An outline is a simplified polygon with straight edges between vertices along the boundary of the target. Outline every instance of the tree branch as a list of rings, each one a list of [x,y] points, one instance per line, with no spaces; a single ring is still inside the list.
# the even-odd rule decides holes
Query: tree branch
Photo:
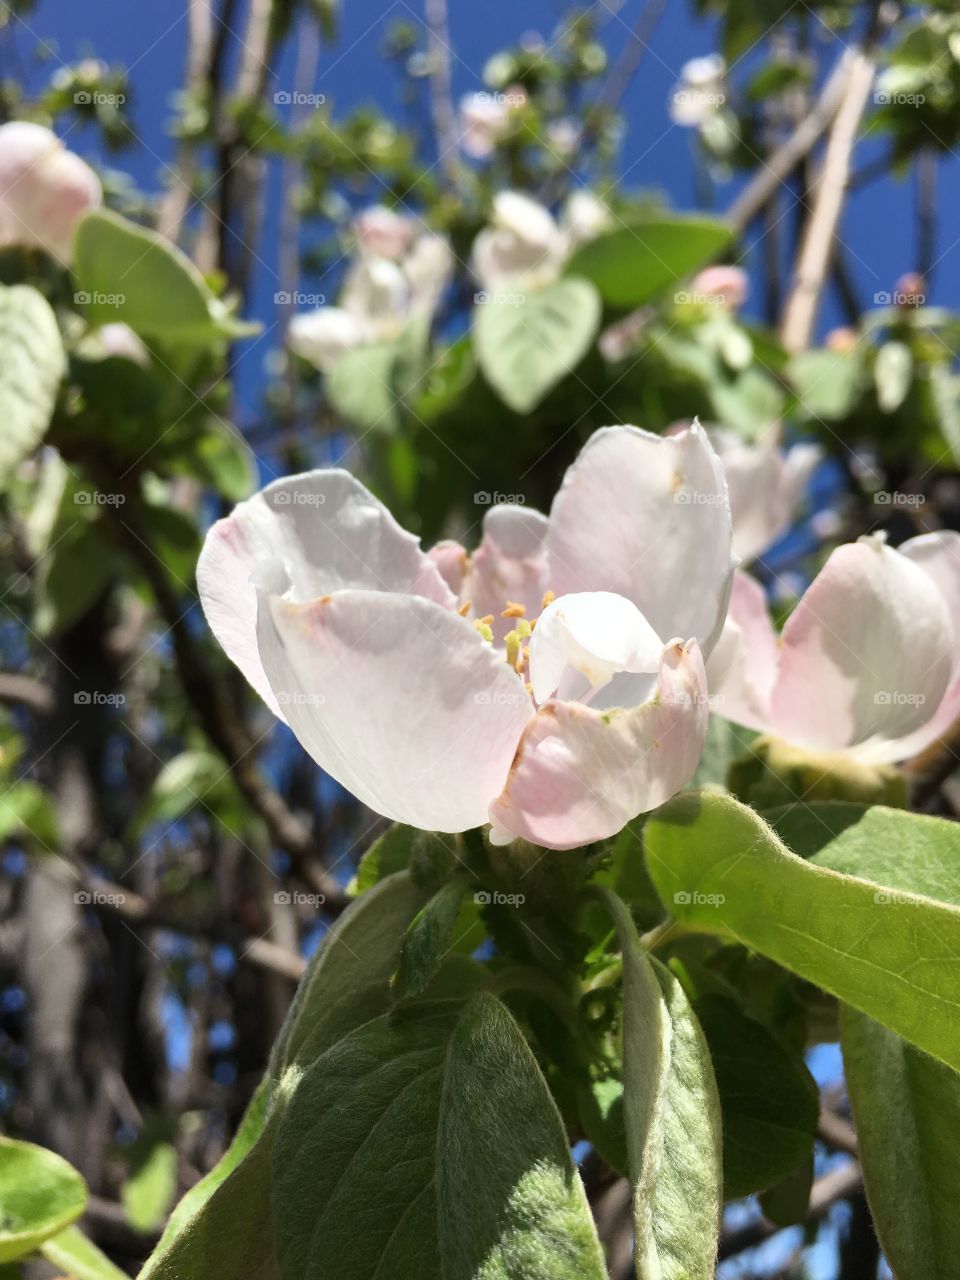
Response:
[[[813,1224],[821,1220],[835,1203],[849,1198],[862,1188],[862,1174],[859,1164],[854,1160],[821,1176],[813,1185],[807,1212],[803,1220],[807,1224]],[[721,1261],[763,1243],[784,1229],[765,1219],[761,1218],[735,1231],[725,1233],[721,1238],[718,1257]]]
[[[842,100],[833,122],[821,171],[814,188],[813,207],[800,250],[793,286],[785,308],[781,329],[781,341],[788,352],[801,351],[809,345],[841,215],[850,173],[851,158],[858,131],[867,103],[875,72],[875,62],[864,53],[854,52],[848,55],[850,69]]]

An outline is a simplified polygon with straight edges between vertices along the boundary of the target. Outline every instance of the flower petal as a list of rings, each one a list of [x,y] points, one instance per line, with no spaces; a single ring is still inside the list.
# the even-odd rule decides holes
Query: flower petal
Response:
[[[744,572],[736,571],[727,616],[721,637],[706,663],[711,709],[724,718],[759,731],[766,731],[770,726],[770,701],[777,673],[778,647],[777,636],[770,618],[763,589],[757,581]]]
[[[299,313],[292,317],[288,330],[288,344],[295,353],[311,363],[320,371],[327,372],[341,355],[369,340],[369,335],[359,320],[342,307],[324,306],[310,312]]]
[[[933,580],[909,558],[887,546],[880,537],[875,536],[835,549],[789,619],[782,633],[778,676],[771,703],[775,732],[792,743],[827,750],[857,747],[861,755],[875,759],[896,758],[895,741],[924,726],[939,705],[950,681],[953,633],[947,609]]]
[[[565,674],[571,670],[585,679],[584,691],[605,686],[618,672],[643,673],[655,672],[660,665],[662,642],[633,603],[622,596],[605,592],[587,592],[560,597],[549,605],[540,616],[529,643],[529,673],[534,695],[542,705],[554,696]]]
[[[732,579],[731,518],[722,464],[697,424],[688,430],[665,438],[631,427],[607,427],[594,434],[568,472],[552,506],[547,541],[551,587],[558,595],[590,590],[615,592],[633,601],[659,636],[693,635],[707,655],[722,629]]]
[[[457,600],[413,535],[402,529],[383,505],[351,474],[339,469],[314,471],[279,480],[239,505],[209,530],[197,567],[199,594],[208,622],[225,651],[276,713],[282,714],[262,668],[256,640],[257,599],[251,576],[259,564],[280,562],[295,600],[305,600],[353,586],[421,595],[451,609]]]
[[[288,723],[308,753],[327,772],[376,812],[423,829],[456,832],[484,823],[489,802],[503,787],[521,734],[533,707],[521,680],[465,620],[423,597],[390,595],[364,590],[345,590],[305,604],[260,592],[258,635],[264,668]]]
[[[602,713],[577,703],[552,702],[541,708],[523,735],[505,788],[489,809],[494,840],[503,840],[507,832],[548,848],[571,848],[616,834],[632,818],[665,802],[692,778],[701,756],[708,718],[706,684],[702,659],[696,642],[672,642],[663,649],[657,698],[637,708]]]
[[[508,601],[522,604],[531,618],[539,614],[543,597],[550,584],[547,579],[547,558],[544,543],[548,525],[547,518],[539,511],[516,504],[493,505],[485,515],[481,544],[472,557],[463,589],[463,597],[472,600],[474,616],[481,617],[491,613],[494,617],[493,633],[498,641],[515,625],[515,621],[499,617]]]

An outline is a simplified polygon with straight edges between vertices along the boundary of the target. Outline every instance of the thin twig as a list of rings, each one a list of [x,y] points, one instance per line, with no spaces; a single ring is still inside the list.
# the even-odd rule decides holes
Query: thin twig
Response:
[[[455,186],[458,174],[456,121],[453,104],[449,29],[446,0],[425,0],[424,12],[427,30],[430,72],[429,79],[431,115],[437,147],[439,167],[449,186]]]
[[[185,80],[185,92],[195,100],[202,99],[209,91],[210,76],[214,47],[214,20],[211,0],[188,0],[188,38]],[[182,139],[177,149],[173,179],[162,204],[158,221],[158,231],[172,241],[176,241],[191,201],[196,170],[196,140]]]
[[[860,1190],[863,1184],[862,1174],[859,1164],[854,1160],[820,1176],[813,1185],[807,1212],[804,1218],[805,1224],[812,1224],[821,1220],[834,1204],[846,1199]],[[718,1257],[721,1261],[763,1243],[783,1229],[764,1218],[760,1218],[735,1231],[725,1233],[721,1238]]]
[[[814,189],[813,208],[801,246],[792,289],[786,304],[781,329],[781,341],[788,352],[804,350],[810,342],[846,193],[852,154],[875,74],[875,62],[863,53],[855,52],[850,55],[850,70],[842,100],[830,131],[824,162]]]
[[[828,78],[815,104],[786,140],[768,158],[748,185],[727,211],[725,219],[741,232],[757,216],[801,161],[813,148],[831,124],[843,100],[851,72],[851,55],[847,53],[842,56]]]

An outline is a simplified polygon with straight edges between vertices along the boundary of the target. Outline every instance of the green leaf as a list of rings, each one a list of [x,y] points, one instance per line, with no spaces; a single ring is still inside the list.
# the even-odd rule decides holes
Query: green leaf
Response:
[[[913,375],[913,358],[910,348],[904,343],[897,341],[888,341],[881,346],[877,354],[874,370],[874,377],[878,403],[882,413],[893,413],[902,405],[909,391]]]
[[[852,412],[863,390],[864,377],[862,360],[858,352],[844,352],[822,349],[802,352],[792,357],[787,366],[787,375],[799,398],[801,410],[809,417],[831,421],[843,420]]]
[[[331,927],[302,978],[272,1055],[271,1076],[277,1080],[290,1065],[307,1065],[359,1023],[382,1013],[390,1003],[389,980],[399,961],[404,932],[426,896],[405,871],[388,877],[355,901]]]
[[[127,1274],[115,1266],[78,1228],[72,1226],[45,1241],[40,1250],[44,1257],[74,1280],[129,1280]]]
[[[615,921],[623,954],[623,1102],[629,1170],[634,1190],[634,1215],[637,1241],[636,1266],[638,1280],[713,1280],[722,1202],[720,1106],[708,1048],[699,1024],[676,977],[644,951],[627,906],[615,895],[602,888],[599,892]]]
[[[155,778],[134,820],[132,831],[139,836],[152,822],[171,824],[198,808],[207,815],[219,819],[229,833],[235,832],[243,822],[246,814],[244,805],[220,757],[205,749],[190,749],[167,761]]]
[[[681,795],[655,813],[644,828],[649,870],[663,901],[679,920],[706,931],[729,935],[879,1020],[908,1040],[951,1065],[960,1066],[960,1038],[956,1033],[960,1008],[960,972],[955,960],[960,948],[960,909],[909,893],[890,894],[883,886],[818,866],[794,856],[761,817],[729,795],[711,791]]]
[[[86,215],[78,225],[75,239],[74,272],[77,284],[75,299],[92,325],[123,321],[142,336],[180,343],[205,343],[255,332],[257,328],[240,324],[229,315],[223,303],[213,295],[197,268],[180,250],[159,235],[104,209]]]
[[[164,1222],[177,1190],[177,1153],[171,1143],[154,1140],[145,1150],[121,1190],[121,1201],[128,1221],[138,1231],[150,1233]]]
[[[580,247],[567,264],[567,274],[584,278],[594,284],[607,305],[624,308],[638,307],[716,257],[730,241],[731,229],[723,223],[700,217],[643,218],[602,235]]]
[[[703,995],[693,1005],[709,1047],[722,1109],[724,1198],[737,1199],[776,1185],[811,1158],[819,1111],[817,1086],[799,1055],[790,1054],[759,1021],[743,1012],[734,1000],[718,995]]]
[[[34,1251],[47,1239],[65,1229],[85,1210],[88,1191],[80,1174],[58,1155],[44,1148],[0,1135],[0,1263],[7,1262]]]
[[[3,428],[0,432],[0,488],[4,488],[13,471],[21,461],[31,454],[43,438],[51,419],[58,389],[66,364],[61,337],[54,312],[42,294],[28,285],[0,286],[0,412],[3,418]]]
[[[172,1212],[153,1256],[158,1257],[165,1252],[193,1218],[197,1216],[219,1187],[236,1169],[252,1149],[264,1130],[270,1090],[270,1078],[264,1077],[251,1099],[231,1143],[217,1164],[182,1197]]]
[[[583,1189],[573,1166],[559,1113],[527,1044],[507,1009],[492,995],[481,992],[465,1002],[428,1002],[365,1024],[332,1048],[307,1070],[282,1115],[274,1153],[276,1224],[283,1280],[369,1280],[372,1276],[454,1280],[600,1280],[607,1274]]]
[[[519,413],[527,413],[534,409],[551,389],[578,364],[590,346],[600,321],[601,305],[597,291],[586,280],[569,277],[556,281],[544,289],[517,296],[519,300],[493,298],[474,308],[473,335],[478,361],[487,380],[510,408]]]
[[[395,822],[363,855],[357,869],[354,890],[358,895],[371,888],[389,875],[406,869],[412,857],[414,843],[417,833],[415,829]]]
[[[960,379],[951,372],[949,364],[937,363],[929,366],[929,380],[938,426],[951,454],[954,463],[960,463]]]
[[[0,840],[6,840],[15,835],[27,841],[35,840],[42,851],[52,851],[58,849],[60,837],[59,827],[54,805],[50,796],[39,784],[28,779],[11,784],[0,797]]]
[[[436,974],[453,944],[453,936],[466,886],[465,878],[458,876],[438,890],[412,920],[405,933],[394,985],[394,992],[398,998],[421,994]]]
[[[960,830],[955,822],[878,805],[868,806],[837,801],[812,804],[792,804],[763,814],[788,849],[803,858],[846,875],[862,877],[893,891],[916,894],[960,906]]]
[[[960,1074],[905,1043],[900,1037],[850,1008],[841,1010],[841,1036],[846,1081],[854,1113],[867,1194],[878,1238],[898,1280],[954,1280],[960,1255],[960,1221],[956,1209],[956,1189],[960,1179]]]
[[[325,378],[325,390],[333,408],[347,423],[367,431],[390,433],[398,429],[400,422],[400,405],[394,385],[394,373],[396,361],[395,343],[381,342],[366,345],[344,353],[335,362]]]
[[[62,535],[56,537],[40,562],[36,586],[34,628],[41,637],[48,638],[66,630],[94,605],[108,586],[118,569],[118,563],[110,543],[99,528],[97,521],[79,519],[66,527]]]

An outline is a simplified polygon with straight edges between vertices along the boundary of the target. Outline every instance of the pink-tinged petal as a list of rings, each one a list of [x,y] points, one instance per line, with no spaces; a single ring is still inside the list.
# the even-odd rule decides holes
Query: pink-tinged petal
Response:
[[[286,720],[306,750],[321,767],[376,812],[423,829],[455,833],[484,823],[489,802],[503,787],[522,732],[534,709],[522,681],[465,620],[424,598],[349,589],[305,604],[261,592],[258,631],[263,664]]]
[[[415,537],[401,528],[383,505],[350,473],[338,469],[313,471],[279,480],[239,505],[209,530],[196,570],[199,592],[207,621],[223,648],[276,714],[283,715],[261,665],[256,637],[257,599],[251,575],[264,562],[281,566],[294,599],[303,601],[346,588],[359,587],[420,595],[453,609],[457,600]]]
[[[936,585],[947,607],[953,628],[953,662],[950,686],[930,720],[911,734],[882,745],[886,750],[870,757],[878,762],[887,762],[905,760],[921,752],[947,733],[960,716],[960,532],[939,531],[910,539],[899,547],[898,551],[927,573]]]
[[[458,599],[460,598],[469,560],[468,554],[461,544],[454,540],[442,540],[430,549],[427,554],[436,566],[441,576],[451,591]]]
[[[583,678],[583,692],[607,685],[617,673],[653,673],[660,667],[663,643],[631,601],[612,593],[592,592],[559,597],[542,612],[529,643],[529,670],[534,696],[542,705],[555,695],[565,674],[573,672]]]
[[[776,443],[771,440],[748,445],[733,432],[722,428],[710,428],[708,435],[723,464],[728,487],[733,530],[733,544],[736,555],[745,563],[750,563],[767,550],[790,523],[792,512],[783,508],[783,461]]]
[[[742,571],[736,571],[727,616],[721,637],[706,663],[711,710],[724,718],[753,729],[764,731],[770,727],[770,701],[777,673],[778,647],[777,636],[770,618],[763,589],[757,581]]]
[[[518,504],[499,504],[490,508],[484,519],[482,542],[472,557],[462,596],[471,600],[475,617],[493,614],[495,639],[500,640],[515,624],[515,620],[499,617],[508,602],[523,604],[530,618],[539,614],[543,597],[550,584],[547,579],[547,560],[544,542],[548,525],[547,519],[542,513]]]
[[[611,591],[633,600],[658,635],[694,636],[707,654],[721,633],[733,571],[731,516],[722,465],[702,429],[696,424],[688,430],[665,438],[631,427],[607,427],[594,434],[568,472],[552,506],[547,540],[550,586],[558,595],[584,591]]]
[[[518,836],[547,848],[568,849],[617,834],[630,819],[663,803],[690,781],[699,762],[709,717],[703,661],[696,643],[673,641],[664,648],[656,698],[638,708],[601,712],[577,703],[552,702],[541,708],[524,733],[505,788],[489,809],[494,839],[502,842],[507,835]]]
[[[73,234],[77,223],[83,215],[102,202],[102,188],[96,173],[77,155],[67,150],[57,136],[44,126],[15,120],[0,127],[0,245],[41,246],[66,265],[71,261]]]
[[[925,725],[941,702],[951,678],[953,631],[946,607],[934,582],[921,568],[874,536],[836,549],[787,622],[782,635],[778,679],[772,695],[772,720],[778,735],[796,744],[826,750],[858,747],[862,755],[880,759],[893,749],[891,744]]]

